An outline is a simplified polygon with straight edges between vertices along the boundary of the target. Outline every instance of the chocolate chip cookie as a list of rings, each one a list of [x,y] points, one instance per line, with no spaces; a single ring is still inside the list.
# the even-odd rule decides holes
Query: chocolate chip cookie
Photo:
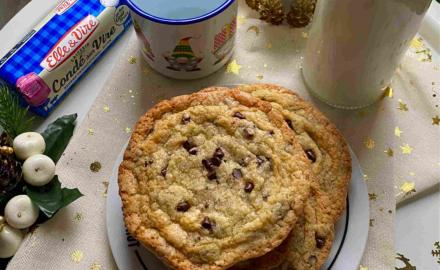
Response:
[[[304,207],[304,202],[309,196],[311,167],[298,141],[279,111],[273,109],[270,103],[262,101],[245,92],[234,90],[219,90],[176,97],[158,104],[141,117],[135,128],[119,169],[119,184],[125,223],[130,233],[172,268],[185,270],[204,269],[214,270],[227,268],[238,262],[265,254],[282,243],[294,226]]]
[[[324,262],[331,248],[334,235],[334,224],[344,211],[349,181],[351,177],[351,160],[347,144],[337,129],[331,122],[309,103],[287,89],[275,85],[261,84],[254,85],[244,85],[235,89],[247,92],[260,99],[271,102],[272,106],[281,112],[287,124],[295,133],[307,157],[312,164],[312,191],[305,208],[304,214],[287,240],[287,259],[283,264],[282,269],[294,269],[298,270],[309,269],[319,269]],[[273,252],[280,252],[279,250],[271,252],[256,260],[265,261],[273,261],[274,263],[266,267],[260,268],[246,268],[249,269],[275,269],[281,262],[273,260]]]

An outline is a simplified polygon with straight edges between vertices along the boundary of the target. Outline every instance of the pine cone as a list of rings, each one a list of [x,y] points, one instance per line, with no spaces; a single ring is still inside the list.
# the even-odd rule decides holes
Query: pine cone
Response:
[[[287,15],[287,21],[291,26],[299,28],[307,26],[311,20],[313,16],[316,4],[316,0],[294,0],[291,5],[291,9]]]
[[[0,195],[5,195],[14,189],[18,185],[21,180],[22,176],[22,167],[20,162],[15,159],[15,155],[5,154],[0,154]],[[0,146],[4,146],[9,147],[11,143],[3,133],[0,137]]]
[[[261,1],[257,0],[246,0],[246,3],[251,9],[258,10],[259,2]]]
[[[281,24],[283,21],[285,16],[282,3],[280,0],[260,0],[259,7],[258,5],[258,10],[260,14],[260,19],[272,24],[277,25]]]

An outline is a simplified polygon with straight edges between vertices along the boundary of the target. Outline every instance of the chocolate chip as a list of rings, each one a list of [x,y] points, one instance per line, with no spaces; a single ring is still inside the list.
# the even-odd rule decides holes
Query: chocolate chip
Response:
[[[240,119],[245,119],[245,117],[242,113],[238,112],[235,112],[233,116]]]
[[[188,149],[188,153],[192,155],[196,155],[198,151],[196,147],[191,148],[189,151]]]
[[[208,230],[211,231],[212,231],[214,226],[215,226],[215,223],[208,218],[209,217],[204,217],[204,219],[203,219],[201,224],[203,228]]]
[[[212,171],[209,171],[207,176],[209,180],[216,180],[217,178],[216,172]]]
[[[213,165],[211,161],[206,159],[203,159],[202,162],[203,166],[209,171],[214,171],[214,169]]]
[[[289,119],[285,119],[285,120],[289,127],[293,130],[293,125],[291,120]]]
[[[183,113],[181,122],[182,124],[186,124],[190,122],[191,120],[191,118],[189,114],[185,112],[186,113]]]
[[[161,175],[164,177],[166,177],[167,171],[167,167],[163,168],[161,171]]]
[[[320,248],[324,247],[325,243],[325,238],[319,236],[315,234],[316,247],[319,249],[322,249]]]
[[[244,137],[248,139],[252,139],[254,137],[255,133],[253,129],[249,128],[245,128],[243,131],[244,135]]]
[[[259,167],[266,161],[266,157],[262,156],[263,155],[259,155],[255,158],[257,158],[257,166]]]
[[[312,265],[316,264],[317,261],[317,257],[313,255],[311,255],[308,259],[308,263]]]
[[[147,167],[153,163],[153,161],[149,161],[147,159],[144,163],[144,167]]]
[[[236,168],[234,170],[233,168],[232,175],[233,177],[237,179],[238,179],[242,178],[243,174],[242,176],[242,171],[240,169]]]
[[[211,162],[214,166],[219,167],[221,164],[221,159],[217,157],[214,157],[210,159]]]
[[[176,207],[176,210],[180,212],[185,212],[192,206],[186,201],[182,201],[178,203]]]
[[[245,192],[249,193],[253,191],[252,190],[254,189],[254,184],[251,182],[246,182],[246,183],[244,188]]]
[[[265,193],[262,195],[263,201],[267,201],[267,200],[269,196],[269,195]]]
[[[275,131],[271,130],[267,132],[270,134],[268,135],[273,135],[275,133],[273,132]]]
[[[189,154],[194,155],[198,154],[197,153],[197,147],[190,143],[189,141],[185,141],[182,145],[184,149],[186,149],[187,150]]]
[[[305,152],[309,160],[310,160],[314,163],[316,160],[316,156],[313,150],[311,149],[307,149],[309,150],[305,150]]]
[[[221,148],[217,148],[214,153],[213,156],[219,158],[220,160],[224,157],[224,153],[222,149]]]

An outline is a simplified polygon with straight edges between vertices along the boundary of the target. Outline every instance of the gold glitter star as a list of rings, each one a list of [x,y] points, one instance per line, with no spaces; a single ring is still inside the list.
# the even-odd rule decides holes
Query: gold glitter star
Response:
[[[375,141],[373,139],[369,138],[367,138],[364,142],[364,144],[366,148],[371,150],[372,149],[375,147]]]
[[[84,217],[82,213],[78,212],[77,212],[73,218],[73,221],[78,223],[84,219]]]
[[[416,192],[415,187],[415,183],[413,182],[406,181],[399,187],[400,191],[404,192],[405,194],[409,194],[413,192]]]
[[[78,250],[74,250],[71,254],[70,257],[71,261],[75,262],[76,263],[77,263],[81,262],[84,256],[83,252],[81,250],[77,249]]]
[[[95,262],[90,266],[90,270],[101,270],[102,268],[103,267],[99,264]]]
[[[394,132],[395,136],[400,137],[402,136],[400,135],[404,132],[403,131],[402,132],[398,126],[396,126]]]
[[[130,64],[135,64],[137,61],[136,57],[132,56],[129,56],[128,61]]]
[[[260,74],[261,75],[257,75],[256,78],[260,80],[261,80],[265,77],[264,76]]]
[[[239,15],[237,18],[238,24],[241,25],[242,24],[246,21],[246,17],[242,16],[244,15]]]
[[[440,118],[437,114],[436,116],[432,118],[432,125],[440,125]]]
[[[421,39],[419,38],[413,38],[413,40],[411,42],[410,47],[416,50],[419,50],[423,48],[423,44]]]
[[[107,196],[108,191],[109,183],[108,181],[103,181],[102,183],[104,186],[104,190],[101,195],[102,195],[102,197],[106,198]]]
[[[110,111],[110,107],[107,105],[106,104],[103,108],[104,113],[105,112],[109,112]]]
[[[273,46],[271,42],[268,42],[266,45],[267,50],[268,49],[271,49]]]
[[[402,151],[402,154],[411,154],[413,150],[414,149],[410,146],[408,145],[410,144],[403,144],[405,145],[401,146],[400,147]]]
[[[374,223],[372,223],[376,220],[374,219],[370,219],[369,221],[369,225],[370,227],[374,227]]]
[[[257,36],[260,34],[260,30],[258,26],[254,25],[249,27],[248,26],[247,32],[252,31],[254,31]]]
[[[369,199],[371,201],[376,201],[377,197],[377,194],[373,193],[368,193]]]
[[[130,133],[131,132],[131,128],[127,127],[126,126],[125,131],[126,133]]]
[[[309,36],[308,32],[302,32],[301,34],[304,39],[307,39]]]
[[[399,105],[398,109],[402,111],[408,111],[408,109],[407,104],[403,103],[404,102],[400,99],[397,101],[399,101]]]
[[[368,267],[365,267],[361,265],[359,266],[359,270],[368,270]]]
[[[384,151],[387,155],[389,157],[393,157],[394,153],[392,149],[390,148],[388,148],[388,149]]]
[[[92,128],[88,128],[88,135],[94,135],[94,130]]]
[[[100,170],[102,166],[100,162],[98,161],[96,161],[90,164],[90,170],[95,173],[100,171]]]
[[[385,88],[384,91],[384,96],[387,97],[392,98],[393,96],[393,89],[389,86]]]
[[[236,60],[235,59],[229,63],[226,70],[227,73],[232,73],[238,75],[240,72],[240,68],[241,70],[242,66],[238,64]]]

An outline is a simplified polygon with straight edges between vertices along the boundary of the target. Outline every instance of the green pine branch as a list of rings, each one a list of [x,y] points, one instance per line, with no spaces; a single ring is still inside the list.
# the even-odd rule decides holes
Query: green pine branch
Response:
[[[29,130],[34,119],[33,115],[31,118],[27,113],[29,108],[24,108],[20,106],[18,97],[10,93],[10,92],[6,84],[0,81],[0,126],[12,140],[18,135]]]

